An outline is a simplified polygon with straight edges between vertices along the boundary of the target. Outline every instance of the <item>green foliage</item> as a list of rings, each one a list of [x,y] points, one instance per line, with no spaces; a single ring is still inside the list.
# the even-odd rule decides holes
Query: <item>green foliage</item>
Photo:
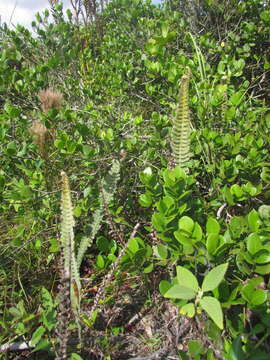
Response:
[[[269,90],[269,0],[224,1],[164,1],[164,5],[156,6],[149,1],[112,0],[101,10],[101,2],[97,2],[98,11],[82,9],[86,16],[82,24],[69,10],[65,16],[61,3],[41,14],[37,14],[31,31],[19,25],[13,29],[1,24],[0,33],[0,258],[0,340],[3,344],[24,339],[36,345],[31,356],[41,359],[55,358],[55,349],[62,340],[54,336],[57,325],[57,286],[59,282],[59,252],[65,247],[65,267],[69,274],[73,307],[77,312],[79,304],[81,317],[76,325],[66,317],[71,343],[76,341],[73,329],[79,324],[88,326],[82,333],[92,344],[81,351],[71,345],[68,351],[72,358],[117,358],[129,356],[122,353],[122,341],[130,330],[135,313],[145,314],[158,308],[159,323],[146,328],[145,335],[136,333],[137,327],[132,328],[139,343],[130,353],[145,356],[156,338],[155,349],[164,347],[163,331],[156,333],[155,328],[167,328],[166,311],[169,299],[178,310],[181,324],[189,317],[190,330],[183,334],[175,357],[212,360],[217,358],[250,360],[269,358],[269,276],[270,268],[269,155],[270,139]],[[38,92],[50,88],[63,95],[63,106],[45,111]],[[60,228],[59,192],[60,188],[59,168],[69,174],[71,192],[65,185],[62,202],[63,220]],[[31,131],[35,122],[44,130],[43,150]],[[162,307],[156,306],[156,289],[158,285],[163,296]],[[176,167],[170,170],[168,164],[171,147]],[[176,113],[171,130],[170,115],[175,109]],[[109,274],[108,284],[102,289],[103,279]],[[100,287],[105,295],[97,300]],[[100,306],[88,317],[97,302]],[[115,343],[116,333],[121,344]]]
[[[195,299],[195,306],[191,303],[187,303],[180,309],[180,313],[193,317],[195,314],[194,310],[199,306],[205,311],[220,329],[223,329],[223,316],[219,300],[214,297],[208,296],[203,296],[204,292],[212,291],[217,288],[223,279],[229,263],[226,263],[213,268],[204,278],[201,289],[199,287],[196,277],[187,269],[181,266],[177,266],[177,284],[172,286],[163,295],[168,298],[188,300]]]

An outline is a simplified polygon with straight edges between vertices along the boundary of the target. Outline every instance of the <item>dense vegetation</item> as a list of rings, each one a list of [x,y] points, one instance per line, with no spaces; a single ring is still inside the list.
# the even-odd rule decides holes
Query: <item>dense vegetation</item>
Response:
[[[14,29],[1,26],[0,96],[0,359],[180,359],[269,360],[270,346],[270,279],[270,86],[270,13],[268,0],[216,0],[184,1],[169,0],[158,6],[143,0],[114,0],[110,2],[75,2],[74,9],[64,14],[60,3],[51,0],[51,9],[36,15],[32,32],[19,25]]]

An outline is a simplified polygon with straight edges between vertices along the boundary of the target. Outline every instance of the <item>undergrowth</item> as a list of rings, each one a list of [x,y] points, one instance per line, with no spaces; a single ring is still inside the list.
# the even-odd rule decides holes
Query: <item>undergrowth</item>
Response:
[[[52,1],[48,10],[35,16],[31,31],[19,25],[12,29],[3,24],[0,29],[0,359],[121,359],[268,360],[270,335],[269,290],[270,256],[270,186],[269,31],[270,20],[269,1],[257,0],[196,1],[182,2],[171,0],[158,5],[142,0],[112,0],[114,1],[73,2],[73,9],[64,14],[61,3]]]

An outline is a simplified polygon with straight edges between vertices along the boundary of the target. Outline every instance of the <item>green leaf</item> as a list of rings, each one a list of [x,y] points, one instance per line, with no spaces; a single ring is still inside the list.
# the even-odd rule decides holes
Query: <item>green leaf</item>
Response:
[[[213,218],[209,217],[211,218],[208,218],[206,226],[207,233],[210,234],[212,233],[219,234],[220,230],[220,226],[217,220]]]
[[[260,289],[256,289],[253,293],[250,301],[253,306],[258,306],[266,302],[267,298],[267,294],[264,290]]]
[[[251,230],[255,232],[259,229],[261,222],[258,214],[256,210],[254,208],[248,215],[248,223]]]
[[[145,47],[147,52],[152,55],[156,55],[160,52],[161,48],[160,46],[155,39],[148,39],[150,40],[146,43]]]
[[[96,242],[97,248],[98,246],[99,251],[105,252],[110,250],[110,242],[106,237],[102,236],[101,236],[97,238]],[[129,244],[130,246],[130,241]]]
[[[234,205],[234,200],[231,192],[230,189],[225,186],[223,190],[224,197],[225,201],[227,201],[229,205]]]
[[[251,255],[253,255],[258,252],[258,251],[262,249],[262,246],[260,238],[258,234],[256,233],[251,233],[247,238],[247,249]]]
[[[138,242],[136,238],[131,238],[128,243],[128,249],[134,254],[139,250],[139,246]]]
[[[163,215],[159,213],[154,213],[154,215],[152,217],[152,223],[154,227],[157,231],[164,232],[166,231],[166,223]]]
[[[243,94],[242,91],[238,91],[240,92],[235,92],[230,98],[229,100],[231,105],[236,106],[237,106],[241,103],[243,98]]]
[[[270,10],[264,10],[266,11],[262,11],[260,14],[260,18],[264,21],[270,24]]]
[[[180,299],[189,300],[195,298],[196,294],[197,293],[190,288],[184,286],[176,285],[175,285],[171,287],[164,295],[165,298]]]
[[[162,295],[164,296],[167,291],[171,288],[171,284],[170,282],[166,280],[162,280],[159,285],[159,290],[161,294]]]
[[[100,255],[97,255],[96,263],[99,269],[103,269],[105,266],[105,262],[103,256],[99,254]]]
[[[270,167],[264,167],[263,166],[262,171],[260,176],[262,180],[268,184],[270,183]]]
[[[266,275],[270,273],[270,264],[266,264],[268,265],[257,265],[255,269],[255,273],[257,273],[261,275]]]
[[[161,26],[162,37],[165,38],[167,37],[169,30],[169,25],[166,23],[162,23]]]
[[[73,212],[75,217],[80,217],[81,215],[82,209],[80,205],[78,205],[74,208]]]
[[[38,344],[37,344],[32,352],[32,353],[42,350],[50,350],[51,345],[49,341],[46,339],[41,340]]]
[[[178,223],[179,227],[179,229],[184,231],[189,234],[192,234],[194,227],[194,222],[191,218],[187,216],[183,216],[179,221]]]
[[[263,219],[270,220],[270,206],[268,205],[261,205],[258,210],[258,212],[261,218]]]
[[[162,259],[166,259],[168,255],[168,250],[167,246],[160,244],[158,244],[155,248],[155,254]]]
[[[197,242],[198,242],[202,240],[203,233],[202,232],[201,226],[196,222],[194,227],[192,235],[192,239],[193,239]]]
[[[143,271],[147,274],[152,272],[154,268],[154,264],[152,263],[151,262],[148,266],[144,267]]]
[[[262,264],[269,263],[270,261],[270,251],[266,249],[264,249],[260,250],[257,254],[255,254],[254,258],[255,256],[255,262],[258,264]]]
[[[242,349],[242,345],[241,336],[239,335],[233,342],[229,350],[228,357],[227,356],[226,360],[245,360],[246,358],[244,353]]]
[[[204,310],[220,329],[223,329],[223,315],[221,306],[219,301],[213,297],[205,296],[200,300],[200,304],[203,310]]]
[[[152,198],[151,194],[147,193],[143,193],[145,194],[141,194],[139,198],[139,202],[141,206],[145,207],[149,207],[152,203]]]
[[[199,287],[196,277],[193,274],[193,273],[184,267],[180,266],[177,266],[176,268],[177,274],[177,278],[178,284],[191,289],[195,291],[196,292],[198,291]]]
[[[204,349],[204,346],[203,348],[202,344],[195,340],[190,340],[188,343],[189,354],[194,358],[195,357],[198,355],[203,353]]]
[[[202,288],[202,292],[211,291],[218,287],[218,286],[223,279],[226,272],[227,271],[228,263],[226,263],[218,266],[211,270],[205,277],[203,281]]]
[[[214,233],[210,233],[207,238],[206,242],[206,246],[207,250],[210,255],[214,255],[219,245],[219,237],[220,235]]]
[[[41,292],[42,302],[42,306],[47,309],[52,309],[54,305],[52,297],[49,291],[44,287],[42,287]]]
[[[243,196],[243,191],[241,187],[237,184],[235,184],[231,186],[230,191],[233,196],[234,194],[236,198],[241,200],[241,199]]]
[[[70,359],[71,360],[84,360],[81,356],[75,353],[72,353]]]
[[[36,345],[41,339],[41,338],[45,332],[46,331],[45,327],[41,326],[39,326],[35,331],[32,336],[31,341],[32,345]]]
[[[188,304],[183,305],[180,309],[179,313],[183,315],[185,315],[191,318],[194,317],[195,313],[195,307],[193,303],[186,303]]]

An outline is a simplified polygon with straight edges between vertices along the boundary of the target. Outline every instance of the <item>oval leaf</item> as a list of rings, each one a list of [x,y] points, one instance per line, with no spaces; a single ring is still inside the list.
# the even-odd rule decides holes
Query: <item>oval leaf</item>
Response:
[[[206,228],[208,234],[218,234],[220,231],[220,226],[218,222],[218,221],[213,218],[209,217],[207,221]]]
[[[187,216],[183,216],[179,221],[179,229],[182,230],[187,233],[190,234],[192,233],[194,227],[194,223],[192,219],[191,218]]]
[[[162,295],[164,296],[167,291],[171,288],[171,284],[170,282],[166,280],[162,280],[159,285],[159,290],[161,294]]]
[[[223,315],[220,303],[218,300],[213,297],[204,296],[200,301],[200,304],[202,308],[209,316],[220,329],[223,329]]]
[[[181,308],[179,312],[180,314],[185,315],[191,318],[194,317],[195,313],[195,307],[193,303],[188,303],[181,307]]]
[[[189,300],[195,297],[196,296],[196,292],[191,289],[187,287],[178,285],[173,285],[164,295],[164,297],[168,298],[177,299],[182,299]]]
[[[35,331],[32,336],[31,340],[31,344],[34,345],[38,344],[46,330],[45,327],[41,326],[39,326]]]
[[[198,291],[199,286],[196,278],[192,273],[192,272],[185,268],[181,266],[178,266],[176,267],[178,284],[184,286],[193,290],[196,292]]]
[[[218,287],[218,286],[223,279],[226,272],[227,271],[228,263],[226,263],[218,266],[211,270],[205,277],[203,281],[202,288],[202,292],[211,291]]]

